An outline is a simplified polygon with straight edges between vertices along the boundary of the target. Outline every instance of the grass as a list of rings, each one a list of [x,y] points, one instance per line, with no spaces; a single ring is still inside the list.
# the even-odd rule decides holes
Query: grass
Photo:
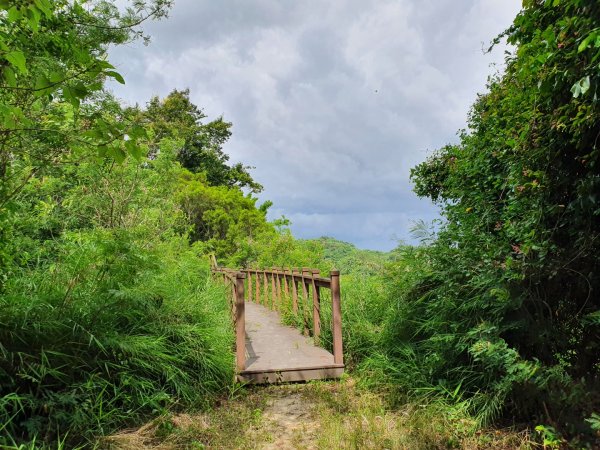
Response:
[[[279,448],[310,449],[453,449],[457,448],[473,450],[486,449],[534,449],[538,447],[526,432],[519,433],[512,430],[497,430],[479,429],[475,421],[462,411],[441,403],[409,404],[392,411],[383,396],[360,387],[353,378],[347,377],[340,381],[316,382],[305,384],[245,387],[230,398],[224,399],[214,408],[206,412],[162,416],[138,429],[125,431],[106,438],[100,443],[101,447],[112,450],[235,449]]]
[[[13,280],[7,295],[0,298],[0,448],[36,448],[46,444],[52,447],[85,445],[124,426],[134,426],[162,412],[206,406],[214,397],[231,385],[233,374],[232,336],[223,287],[209,281],[207,264],[192,251],[183,240],[160,243],[151,251],[144,251],[129,240],[124,242],[133,249],[119,253],[108,249],[109,258],[123,260],[106,267],[106,253],[100,248],[97,234],[80,239],[79,246],[67,261],[79,261],[76,267],[57,264],[52,271],[32,270]],[[105,270],[110,272],[109,283],[98,282]],[[69,279],[76,280],[66,294],[63,288]]]

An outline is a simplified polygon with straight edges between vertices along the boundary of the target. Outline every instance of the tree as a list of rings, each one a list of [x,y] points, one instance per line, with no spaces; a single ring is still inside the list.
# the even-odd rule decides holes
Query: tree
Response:
[[[228,165],[229,157],[223,150],[223,146],[231,136],[231,124],[220,117],[205,124],[201,121],[206,118],[202,110],[192,103],[189,97],[189,90],[179,91],[175,90],[162,100],[157,97],[151,99],[142,115],[143,119],[154,132],[155,150],[163,138],[180,138],[183,144],[178,153],[178,159],[182,166],[195,173],[203,172],[208,182],[213,186],[222,186],[248,188],[251,192],[256,193],[262,191],[262,186],[253,180],[248,171],[249,167],[239,163]]]
[[[144,129],[131,122],[124,114],[105,114],[106,106],[114,103],[103,89],[104,81],[109,78],[125,82],[106,58],[107,46],[122,44],[142,36],[137,26],[147,19],[164,17],[170,4],[169,0],[136,0],[122,12],[110,1],[98,0],[91,1],[39,0],[18,2],[0,1],[0,150],[0,287],[6,276],[6,271],[14,253],[10,248],[11,234],[11,211],[15,208],[14,199],[34,176],[39,177],[65,164],[76,162],[78,158],[89,157],[88,149],[93,149],[97,156],[121,161],[129,154],[139,158],[142,153],[137,141],[144,136]]]

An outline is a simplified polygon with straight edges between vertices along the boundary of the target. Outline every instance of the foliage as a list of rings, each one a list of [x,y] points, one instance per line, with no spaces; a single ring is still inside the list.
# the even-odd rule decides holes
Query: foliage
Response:
[[[264,234],[274,232],[273,226],[266,221],[267,206],[256,207],[257,199],[249,195],[244,195],[240,189],[232,189],[226,186],[210,186],[206,181],[204,174],[194,174],[186,171],[181,175],[179,189],[176,197],[193,228],[190,236],[193,241],[202,241],[205,249],[214,252],[218,258],[236,255],[241,258],[246,246]]]
[[[94,232],[67,236],[62,250],[64,263],[55,264],[50,272],[36,268],[11,281],[10,292],[1,299],[1,323],[2,361],[0,365],[0,384],[2,391],[0,414],[3,425],[1,445],[17,444],[35,438],[46,441],[67,437],[71,443],[113,431],[127,424],[132,425],[142,418],[178,404],[187,405],[201,404],[209,393],[221,390],[232,378],[231,337],[227,328],[219,325],[228,321],[228,312],[219,289],[199,282],[193,274],[203,267],[199,275],[206,280],[207,268],[194,252],[180,248],[187,243],[165,242],[148,251],[140,243],[132,243],[128,232]]]
[[[245,180],[257,188],[250,178],[234,176],[221,147],[229,135],[229,125],[219,120],[202,127],[194,121],[190,126],[193,137],[204,139],[201,149],[217,154],[217,169],[188,171],[178,162],[185,137],[171,133],[176,125],[166,110],[154,111],[153,122],[136,109],[125,109],[102,88],[107,77],[123,80],[106,59],[106,47],[143,36],[137,26],[149,17],[163,17],[170,1],[136,1],[123,11],[110,1],[71,2],[39,0],[27,2],[0,2],[0,76],[0,308],[0,445],[21,448],[84,445],[103,433],[134,424],[148,416],[178,407],[201,406],[232,383],[233,375],[232,339],[225,291],[209,283],[205,250],[235,252],[234,242],[273,227],[265,221],[268,204],[256,209],[256,200],[239,189]],[[208,179],[225,167],[228,181],[213,186]],[[161,124],[167,124],[167,133],[159,137]],[[190,236],[204,241],[190,246]]]
[[[431,262],[425,275],[401,298],[394,340],[397,359],[409,353],[416,360],[412,368],[421,375],[402,381],[412,390],[428,384],[452,391],[458,389],[475,398],[474,408],[486,419],[504,412],[523,419],[556,424],[570,434],[590,433],[583,420],[599,405],[600,323],[596,320],[600,306],[596,292],[600,287],[599,262],[600,209],[597,204],[600,182],[597,140],[600,133],[600,112],[598,99],[600,43],[600,4],[587,0],[528,1],[505,36],[518,50],[507,59],[506,73],[490,80],[488,93],[477,98],[469,118],[469,130],[461,133],[459,145],[449,145],[411,171],[416,193],[438,202],[446,219],[428,253]]]
[[[20,194],[12,213],[14,246],[20,256],[0,300],[0,351],[1,421],[5,424],[0,437],[1,445],[18,444],[31,440],[50,442],[66,437],[71,444],[136,422],[149,415],[177,405],[200,405],[229,384],[232,377],[232,338],[228,324],[229,315],[222,289],[209,284],[206,257],[187,243],[185,217],[174,196],[182,170],[165,144],[159,157],[141,164],[133,159],[117,165],[113,160],[99,166],[94,157],[56,169],[52,176],[32,177]]]
[[[93,150],[100,157],[107,156],[121,162],[128,154],[138,157],[142,154],[137,141],[145,134],[141,128],[121,114],[111,114],[115,108],[105,107],[112,102],[103,91],[103,83],[109,77],[123,83],[122,77],[106,59],[108,45],[126,43],[142,35],[138,25],[146,19],[163,17],[170,3],[166,0],[136,1],[122,12],[111,2],[101,0],[80,2],[37,0],[22,2],[0,1],[0,133],[2,137],[0,141],[0,288],[10,274],[10,266],[16,253],[10,245],[12,238],[10,226],[7,222],[13,208],[12,201],[34,176],[42,177],[54,168],[68,161],[75,162],[82,154]]]
[[[255,193],[262,191],[262,186],[253,180],[248,171],[249,167],[239,163],[228,165],[229,156],[221,148],[231,135],[231,123],[226,122],[220,117],[205,124],[201,121],[206,117],[200,109],[192,103],[189,97],[189,90],[180,91],[175,90],[162,100],[157,97],[152,97],[145,110],[140,113],[141,119],[152,131],[154,136],[152,148],[156,151],[157,145],[164,138],[179,139],[181,143],[177,153],[177,157],[182,166],[195,173],[203,173],[210,186],[244,187]]]
[[[330,237],[322,237],[316,240],[316,241],[322,244],[324,249],[324,262],[334,268],[338,269],[342,274],[357,273],[365,275],[373,275],[381,273],[385,263],[390,259],[391,254],[378,251],[358,249],[353,244],[337,240]]]

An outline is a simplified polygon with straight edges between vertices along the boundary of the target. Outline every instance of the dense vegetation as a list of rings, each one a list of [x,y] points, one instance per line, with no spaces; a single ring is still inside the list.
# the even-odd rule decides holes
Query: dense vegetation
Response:
[[[124,12],[106,0],[80,2],[38,0],[0,5],[0,446],[85,445],[118,429],[175,409],[209,407],[213,398],[230,388],[233,378],[232,338],[224,290],[210,281],[206,255],[212,253],[229,266],[310,266],[326,272],[334,266],[342,270],[345,359],[362,386],[387,393],[392,407],[411,402],[437,405],[439,414],[469,419],[476,427],[495,423],[535,427],[547,446],[566,444],[587,448],[600,444],[600,304],[595,292],[599,289],[600,177],[598,162],[600,59],[600,5],[591,0],[529,0],[504,36],[515,47],[503,73],[490,79],[488,91],[477,98],[458,144],[445,146],[411,172],[417,193],[439,204],[444,220],[437,233],[429,235],[421,227],[422,246],[401,246],[389,253],[362,250],[331,238],[296,240],[283,219],[267,222],[269,202],[259,205],[255,196],[262,188],[243,163],[230,163],[224,147],[232,131],[225,118],[208,119],[185,91],[174,91],[165,98],[154,97],[143,107],[125,108],[103,87],[107,78],[124,81],[106,59],[107,47],[144,37],[138,26],[146,20],[166,16],[168,0],[134,1]],[[324,325],[323,338],[326,346],[331,332]]]
[[[232,338],[223,290],[209,282],[206,251],[235,255],[240,242],[263,233],[275,233],[275,227],[266,221],[267,204],[258,208],[255,199],[241,189],[260,190],[241,163],[230,165],[221,147],[230,135],[230,125],[220,118],[204,124],[202,112],[190,102],[188,92],[175,91],[165,99],[153,98],[145,108],[123,108],[103,87],[106,78],[124,81],[106,59],[106,46],[125,43],[141,36],[136,24],[166,14],[167,2],[135,3],[123,13],[110,2],[54,2],[39,0],[17,4],[0,1],[0,40],[2,81],[0,103],[0,447],[39,442],[83,443],[171,407],[202,406],[213,395],[227,389],[233,379]]]
[[[489,419],[503,413],[525,420],[532,420],[562,428],[570,434],[580,436],[590,432],[592,413],[600,408],[600,302],[596,293],[600,287],[599,257],[600,213],[598,194],[600,190],[598,139],[600,124],[598,60],[600,56],[600,4],[595,1],[525,1],[525,7],[505,35],[518,51],[507,59],[506,73],[489,81],[489,92],[479,97],[472,109],[468,130],[462,133],[460,144],[444,147],[435,156],[415,168],[412,174],[417,193],[438,202],[447,220],[429,251],[428,273],[406,294],[403,312],[393,339],[400,355],[412,354],[423,380],[451,391],[458,389],[472,397],[477,411]]]

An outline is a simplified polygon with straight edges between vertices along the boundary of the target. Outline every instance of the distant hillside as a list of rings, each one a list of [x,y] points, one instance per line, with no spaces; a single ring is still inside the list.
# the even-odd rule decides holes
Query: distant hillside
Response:
[[[382,271],[384,263],[391,259],[391,253],[369,250],[358,249],[354,244],[338,240],[331,237],[321,237],[321,238],[310,240],[322,244],[324,259],[344,274],[359,272],[366,274],[376,274]]]

